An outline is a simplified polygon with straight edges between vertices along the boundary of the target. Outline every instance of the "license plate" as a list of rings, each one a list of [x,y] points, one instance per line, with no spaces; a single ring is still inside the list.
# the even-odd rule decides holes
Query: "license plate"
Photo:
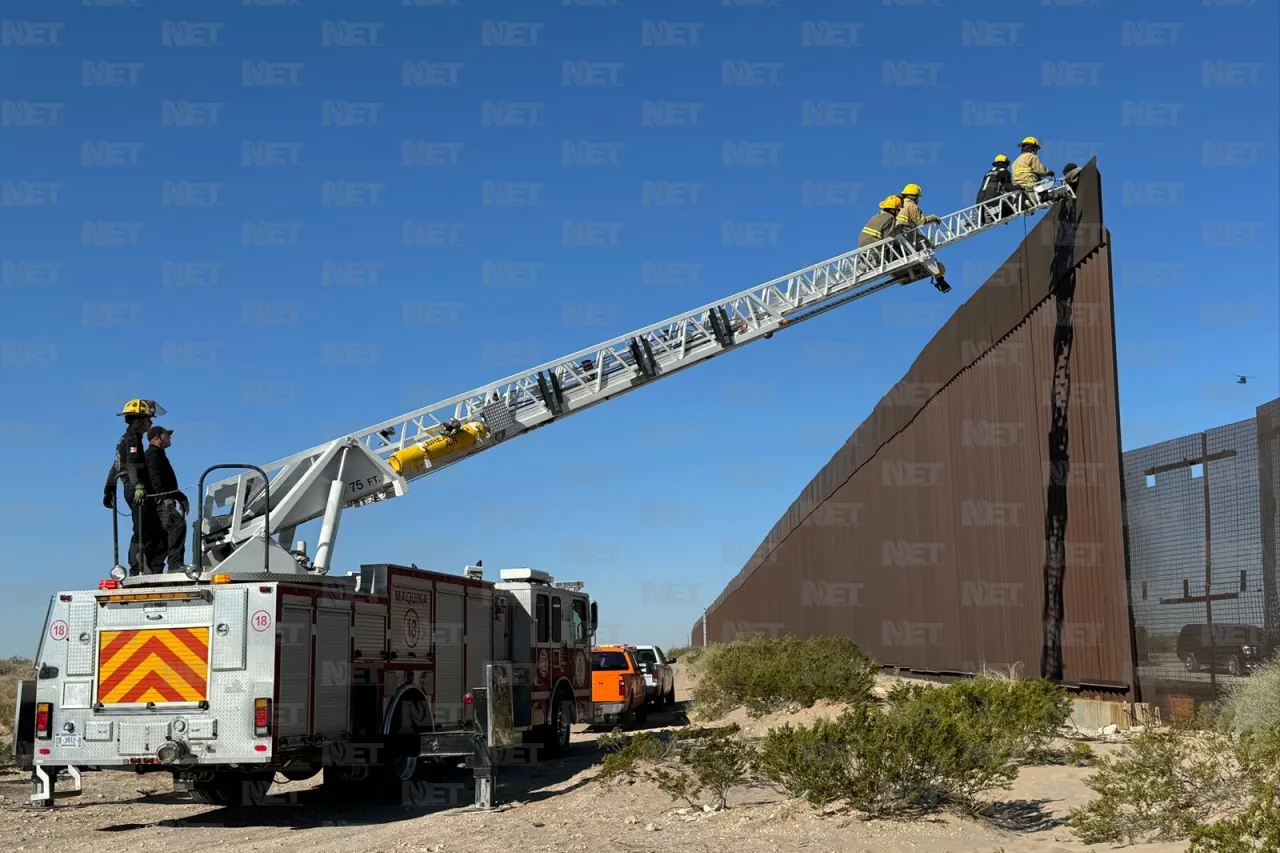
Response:
[[[55,737],[55,748],[68,748],[77,749],[82,747],[82,736],[79,734],[57,734]]]

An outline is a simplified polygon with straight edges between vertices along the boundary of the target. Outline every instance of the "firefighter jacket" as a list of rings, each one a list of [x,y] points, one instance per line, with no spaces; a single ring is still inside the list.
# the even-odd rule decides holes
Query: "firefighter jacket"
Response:
[[[977,195],[975,203],[980,203],[993,200],[1015,188],[1009,168],[993,166],[984,176],[980,189]]]
[[[859,247],[864,246],[890,236],[895,232],[896,216],[893,211],[880,210],[869,220],[862,230],[859,239]]]
[[[180,490],[176,475],[164,449],[151,444],[145,452],[145,463],[148,474],[150,485],[149,493],[161,495],[168,499],[174,499],[185,506],[189,503],[186,497]]]
[[[1014,160],[1012,168],[1013,181],[1016,185],[1025,189],[1030,189],[1040,179],[1050,173],[1036,154],[1028,151],[1021,154]]]
[[[917,203],[911,199],[903,198],[903,205],[896,218],[896,222],[898,230],[905,230],[918,227],[926,223],[926,219]]]
[[[146,462],[143,447],[143,431],[139,422],[128,426],[118,443],[115,452],[115,458],[106,483],[106,488],[114,492],[116,481],[122,480],[127,495],[130,500],[137,487],[141,486],[149,492],[150,478],[146,468]]]

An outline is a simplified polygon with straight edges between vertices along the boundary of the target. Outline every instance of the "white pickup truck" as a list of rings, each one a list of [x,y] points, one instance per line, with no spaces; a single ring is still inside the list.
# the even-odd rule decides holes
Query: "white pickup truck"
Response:
[[[675,704],[675,689],[674,672],[671,665],[676,662],[676,658],[668,658],[660,647],[653,645],[639,645],[634,647],[633,653],[645,679],[647,701],[660,708]]]

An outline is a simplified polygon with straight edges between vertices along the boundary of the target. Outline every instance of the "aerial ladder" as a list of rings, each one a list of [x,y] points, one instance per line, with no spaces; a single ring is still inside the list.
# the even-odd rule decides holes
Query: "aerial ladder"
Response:
[[[210,468],[200,480],[200,521],[193,526],[192,564],[186,568],[191,579],[207,579],[213,574],[299,573],[327,574],[343,510],[405,495],[409,483],[534,430],[758,340],[771,338],[773,333],[892,286],[910,284],[941,273],[935,250],[1048,208],[1075,195],[1070,182],[1047,177],[1028,195],[1019,190],[948,214],[940,220],[854,250],[673,317],[262,466],[227,465]],[[292,540],[299,525],[322,518],[314,556]],[[203,487],[206,475],[218,468],[243,469],[237,474]]]

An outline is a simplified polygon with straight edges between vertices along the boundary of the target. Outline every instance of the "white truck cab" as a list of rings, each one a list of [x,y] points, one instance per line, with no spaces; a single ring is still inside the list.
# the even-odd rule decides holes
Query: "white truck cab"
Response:
[[[646,687],[646,697],[648,702],[660,708],[675,704],[675,687],[674,672],[671,665],[676,662],[676,658],[668,658],[660,647],[653,645],[636,645],[633,652],[644,676]]]

